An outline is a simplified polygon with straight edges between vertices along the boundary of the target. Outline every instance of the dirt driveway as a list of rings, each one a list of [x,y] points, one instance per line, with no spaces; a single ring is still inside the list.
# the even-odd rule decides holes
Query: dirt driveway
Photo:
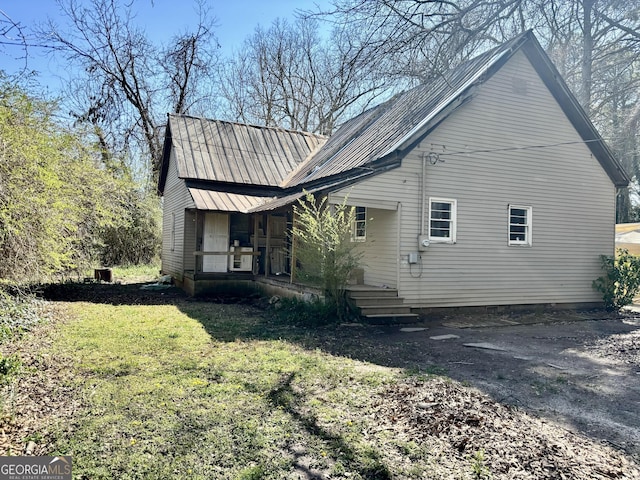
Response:
[[[640,463],[640,313],[631,312],[618,316],[609,316],[600,311],[582,315],[558,314],[542,318],[538,315],[501,317],[494,315],[481,317],[455,316],[407,328],[387,327],[380,330],[376,340],[386,345],[397,355],[394,363],[444,374],[478,388],[503,404],[512,405],[607,443],[626,452]]]

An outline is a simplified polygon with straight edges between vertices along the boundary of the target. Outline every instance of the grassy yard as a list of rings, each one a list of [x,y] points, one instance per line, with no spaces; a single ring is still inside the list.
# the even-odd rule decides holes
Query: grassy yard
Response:
[[[619,454],[606,447],[495,402],[480,393],[440,375],[445,371],[432,365],[426,372],[381,366],[398,364],[399,354],[411,358],[411,344],[385,349],[374,330],[345,327],[308,328],[285,324],[248,305],[200,302],[162,291],[141,294],[138,284],[78,285],[64,295],[77,301],[49,302],[49,321],[15,341],[0,344],[5,370],[12,370],[0,389],[0,454],[20,455],[30,445],[36,455],[72,454],[74,479],[368,479],[531,479],[636,478],[640,471]]]
[[[179,307],[167,305],[144,306],[136,305],[115,306],[89,303],[69,304],[73,319],[58,329],[54,343],[58,356],[74,358],[74,374],[84,407],[70,436],[60,439],[57,453],[72,454],[77,478],[159,478],[229,479],[272,478],[310,478],[312,471],[334,478],[414,478],[431,468],[436,460],[427,455],[418,462],[392,462],[385,454],[412,450],[414,458],[420,449],[414,445],[404,445],[371,428],[372,406],[386,385],[401,375],[396,371],[306,349],[288,341],[268,339],[255,312],[241,306],[186,302]],[[397,443],[390,452],[387,443]],[[395,463],[394,472],[389,471],[389,464]]]

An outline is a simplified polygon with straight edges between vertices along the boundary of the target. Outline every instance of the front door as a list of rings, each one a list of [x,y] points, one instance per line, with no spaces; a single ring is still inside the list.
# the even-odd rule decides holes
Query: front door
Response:
[[[229,251],[229,219],[228,214],[207,212],[205,215],[203,238],[203,250],[206,252],[225,252]],[[203,272],[227,272],[228,255],[203,255]]]

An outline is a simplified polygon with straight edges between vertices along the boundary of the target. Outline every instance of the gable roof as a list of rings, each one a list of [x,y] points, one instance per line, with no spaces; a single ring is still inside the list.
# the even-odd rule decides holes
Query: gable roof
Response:
[[[159,192],[163,193],[167,174],[171,145],[174,148],[178,177],[185,180],[222,183],[250,186],[277,187],[290,172],[300,163],[326,141],[326,137],[306,132],[293,131],[280,128],[263,127],[175,114],[169,114],[165,139],[164,152],[159,181]]]
[[[416,144],[452,112],[471,98],[479,85],[485,82],[518,51],[524,52],[568,118],[616,186],[620,187],[628,185],[629,178],[566,85],[531,31],[527,31],[512,40],[464,63],[443,76],[402,93],[348,121],[329,139],[319,151],[297,167],[281,186],[288,188],[303,188],[329,181],[333,182],[342,175],[376,169],[398,161],[404,151]]]
[[[164,191],[171,145],[175,150],[178,176],[186,181],[193,198],[199,197],[201,206],[224,205],[237,211],[267,210],[299,198],[304,190],[334,189],[400,165],[403,154],[414,146],[453,112],[472,98],[477,88],[488,80],[517,52],[524,53],[580,136],[616,187],[625,187],[630,180],[530,30],[509,41],[462,64],[448,73],[400,94],[344,123],[329,139],[315,134],[178,115],[169,115],[159,187],[160,194]],[[210,192],[217,190],[226,192],[225,198],[212,196]]]

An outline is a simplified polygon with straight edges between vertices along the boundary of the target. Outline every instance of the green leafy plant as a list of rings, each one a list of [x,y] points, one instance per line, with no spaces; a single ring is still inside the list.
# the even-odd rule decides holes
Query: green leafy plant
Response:
[[[472,466],[471,464],[473,478],[478,480],[487,479],[491,479],[491,474],[489,468],[485,464],[485,453],[483,449],[481,449],[474,453],[472,457]]]
[[[0,384],[6,383],[10,381],[12,377],[16,375],[19,371],[22,364],[19,357],[15,354],[7,357],[5,357],[0,353]]]
[[[640,289],[640,257],[636,257],[624,249],[619,249],[617,256],[601,256],[602,267],[604,271],[604,275],[593,281],[593,288],[602,293],[605,306],[608,310],[617,310],[632,303],[634,298]]]
[[[328,205],[326,196],[318,201],[313,194],[307,193],[304,199],[299,201],[299,205],[294,207],[294,226],[292,232],[296,260],[299,264],[296,274],[297,278],[320,287],[325,294],[327,302],[334,305],[339,318],[345,317],[350,312],[345,293],[347,284],[353,270],[359,266],[362,254],[356,250],[357,244],[351,241],[352,229],[355,218],[355,208],[347,205],[345,199],[340,205]]]
[[[60,109],[56,103],[41,100],[3,78],[0,72],[0,146],[2,153],[0,164],[0,278],[17,282],[42,282],[61,275],[66,276],[88,268],[99,260],[108,264],[150,262],[157,256],[160,234],[158,200],[151,195],[144,195],[125,165],[124,159],[116,159],[93,142],[91,133],[78,126],[63,126],[56,119]]]

